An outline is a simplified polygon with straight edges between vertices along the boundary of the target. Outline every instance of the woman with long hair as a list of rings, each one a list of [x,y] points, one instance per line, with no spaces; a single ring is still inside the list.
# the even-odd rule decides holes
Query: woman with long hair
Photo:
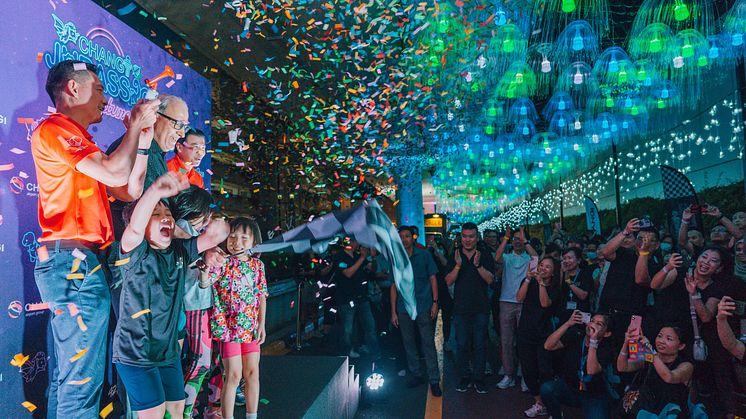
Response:
[[[517,331],[517,347],[524,380],[535,402],[531,407],[524,412],[529,417],[534,417],[548,413],[541,399],[540,392],[540,384],[552,376],[550,355],[544,348],[544,341],[554,330],[552,322],[560,296],[559,263],[550,257],[544,257],[538,264],[536,268],[528,271],[527,276],[520,286],[516,296],[517,301],[523,303],[522,311]]]

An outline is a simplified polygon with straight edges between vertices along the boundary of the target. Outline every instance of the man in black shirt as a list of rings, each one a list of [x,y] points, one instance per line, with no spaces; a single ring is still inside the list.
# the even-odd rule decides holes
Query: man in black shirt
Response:
[[[454,252],[454,258],[449,261],[446,278],[446,283],[450,285],[455,283],[454,300],[454,319],[458,348],[458,372],[460,376],[460,381],[456,389],[460,392],[465,392],[472,382],[478,393],[483,394],[488,393],[484,381],[484,376],[486,357],[486,343],[488,319],[490,308],[487,292],[488,285],[494,281],[494,262],[491,255],[481,255],[476,248],[478,237],[477,225],[469,222],[462,225],[461,238],[462,248]],[[472,364],[472,373],[470,379],[468,368],[470,360]]]
[[[647,301],[647,296],[650,290],[648,284],[642,285],[636,281],[635,269],[637,264],[638,254],[635,248],[635,233],[640,230],[640,221],[634,217],[627,224],[624,230],[612,238],[600,252],[605,259],[611,263],[605,284],[600,291],[599,302],[599,312],[610,313],[614,327],[613,334],[619,341],[617,346],[621,346],[625,330],[633,314],[642,315]],[[657,269],[651,269],[652,272],[657,272]]]
[[[583,324],[581,311],[575,311],[569,320],[548,337],[544,344],[544,348],[549,351],[564,350],[563,364],[564,370],[560,377],[552,381],[545,382],[541,387],[541,398],[552,418],[562,418],[562,405],[580,407],[583,412],[583,417],[591,419],[608,418],[611,399],[609,374],[613,369],[613,362],[615,358],[615,350],[610,338],[612,326],[609,316],[598,314],[594,315],[586,326],[584,333],[572,326]]]
[[[367,350],[376,355],[378,351],[378,347],[375,330],[375,322],[367,295],[367,286],[368,274],[365,269],[368,263],[367,259],[371,251],[346,237],[343,250],[336,255],[334,261],[334,269],[336,269],[335,282],[336,287],[335,294],[335,300],[339,322],[342,328],[341,333],[341,353],[355,359],[360,355],[352,349],[352,339],[356,314],[363,330],[364,340]]]

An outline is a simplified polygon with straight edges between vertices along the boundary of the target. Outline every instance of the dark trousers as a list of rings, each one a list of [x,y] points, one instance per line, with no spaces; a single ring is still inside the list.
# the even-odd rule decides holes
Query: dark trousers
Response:
[[[536,341],[534,337],[528,338],[519,334],[517,337],[517,350],[524,380],[532,396],[537,396],[540,392],[540,385],[552,376],[551,365],[551,354],[543,348],[543,340]]]
[[[486,358],[486,340],[489,314],[486,313],[482,314],[454,314],[454,325],[456,329],[457,351],[457,370],[461,378],[469,379],[469,360],[472,364],[471,378],[476,381],[480,381],[484,379],[484,375]]]
[[[610,401],[608,396],[592,396],[587,393],[582,393],[578,390],[569,386],[564,380],[558,378],[551,381],[548,381],[541,385],[540,392],[542,400],[552,418],[557,419],[562,419],[562,405],[578,408],[582,409],[584,419],[607,419],[610,417],[609,412]]]
[[[440,379],[440,375],[434,341],[434,333],[435,323],[430,317],[430,313],[425,312],[418,314],[416,320],[412,320],[407,313],[399,313],[398,315],[401,334],[406,354],[408,367],[413,376],[424,377],[421,366],[416,340],[416,336],[420,335],[421,350],[424,355],[427,369],[427,377],[430,383],[439,383]]]

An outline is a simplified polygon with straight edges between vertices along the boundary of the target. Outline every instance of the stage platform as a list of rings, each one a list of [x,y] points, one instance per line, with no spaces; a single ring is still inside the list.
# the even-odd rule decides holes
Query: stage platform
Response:
[[[355,417],[358,407],[361,393],[360,379],[353,366],[350,366],[346,357],[319,356],[262,356],[260,364],[260,379],[261,385],[260,398],[269,402],[265,404],[260,402],[259,413],[261,418],[301,419],[329,418],[342,419],[351,419]],[[240,417],[241,408],[236,408],[236,417]]]

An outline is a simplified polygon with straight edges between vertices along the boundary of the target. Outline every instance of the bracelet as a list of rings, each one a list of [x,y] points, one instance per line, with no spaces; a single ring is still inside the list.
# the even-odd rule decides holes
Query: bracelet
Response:
[[[698,291],[696,294],[690,296],[691,299],[694,300],[701,300],[701,295]]]
[[[454,269],[456,270],[460,270],[461,267],[459,265],[455,265]]]
[[[627,237],[631,235],[632,233],[625,230],[621,233],[626,237]]]
[[[137,154],[140,155],[149,155],[149,149],[145,148],[146,149],[140,148],[137,149]]]
[[[511,239],[507,236],[505,236],[504,235],[503,240],[507,241]]]
[[[682,223],[688,225],[689,225],[690,221],[686,220],[682,220]]]
[[[663,267],[662,270],[665,274],[667,274],[673,269],[669,269],[668,266],[668,265],[667,265]]]
[[[590,339],[589,343],[589,347],[592,348],[597,349],[599,345],[599,341],[595,339]]]
[[[650,254],[650,252],[642,251],[638,253],[640,254],[638,255],[643,256],[649,256]]]

